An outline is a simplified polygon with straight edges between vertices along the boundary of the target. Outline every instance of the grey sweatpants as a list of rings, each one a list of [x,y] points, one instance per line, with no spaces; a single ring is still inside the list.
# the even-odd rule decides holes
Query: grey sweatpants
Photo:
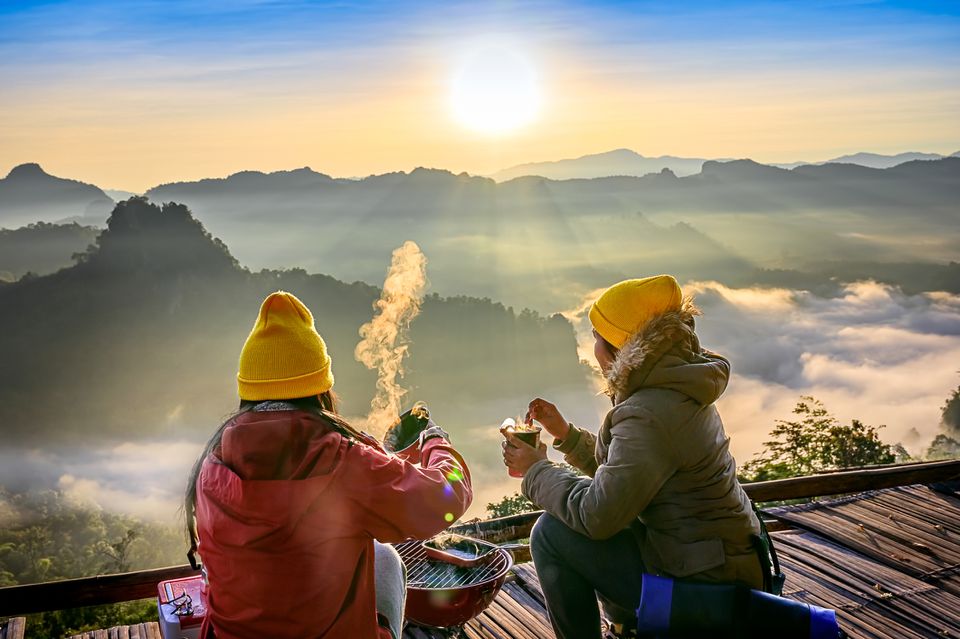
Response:
[[[406,569],[398,553],[392,546],[374,540],[375,560],[374,566],[375,572],[376,606],[377,612],[388,620],[390,630],[394,639],[399,639],[403,628],[403,620],[406,591]]]

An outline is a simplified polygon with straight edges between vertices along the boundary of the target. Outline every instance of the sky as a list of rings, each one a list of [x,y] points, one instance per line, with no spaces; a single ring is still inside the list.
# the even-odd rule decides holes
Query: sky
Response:
[[[953,153],[960,150],[960,2],[855,1],[765,2],[604,2],[366,3],[254,0],[199,2],[168,0],[92,0],[19,2],[0,2],[0,174],[23,162],[39,162],[49,173],[137,193],[159,183],[222,176],[245,169],[269,171],[306,166],[336,176],[359,176],[427,166],[484,175],[519,163],[572,157],[628,147],[647,156],[747,157],[766,162],[817,161],[856,151]]]

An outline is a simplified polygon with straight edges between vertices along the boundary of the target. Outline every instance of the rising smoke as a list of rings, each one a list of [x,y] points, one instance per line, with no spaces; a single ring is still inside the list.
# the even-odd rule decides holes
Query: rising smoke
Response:
[[[355,358],[369,369],[378,371],[376,393],[365,421],[366,430],[381,437],[401,411],[401,401],[407,391],[399,385],[399,380],[403,375],[403,360],[407,353],[409,345],[407,334],[410,323],[419,313],[421,301],[427,282],[425,273],[426,259],[416,243],[409,240],[393,252],[391,265],[387,274],[380,299],[375,304],[375,313],[372,321],[362,326],[359,332],[362,338],[355,350]]]

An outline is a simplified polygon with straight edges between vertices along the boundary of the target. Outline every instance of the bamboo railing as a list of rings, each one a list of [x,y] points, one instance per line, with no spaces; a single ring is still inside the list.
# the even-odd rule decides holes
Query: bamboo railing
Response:
[[[115,603],[157,596],[157,584],[162,581],[190,576],[196,573],[188,564],[150,570],[0,588],[0,618],[77,607]],[[746,484],[742,486],[752,500],[760,502],[807,498],[859,492],[912,484],[927,484],[960,479],[960,460],[949,460],[877,467],[868,467],[809,476]],[[495,543],[505,543],[528,537],[541,511],[470,522],[451,527],[451,531],[476,537]]]

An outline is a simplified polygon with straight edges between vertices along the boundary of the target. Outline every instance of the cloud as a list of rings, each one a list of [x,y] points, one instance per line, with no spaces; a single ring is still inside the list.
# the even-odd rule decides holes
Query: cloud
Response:
[[[944,293],[904,294],[898,288],[869,281],[849,284],[837,298],[821,298],[804,291],[780,289],[731,289],[715,282],[693,282],[685,284],[685,291],[694,295],[705,314],[697,327],[704,345],[731,358],[735,375],[720,405],[736,456],[742,462],[758,450],[775,419],[790,418],[790,410],[801,395],[814,395],[843,422],[856,418],[871,424],[888,426],[880,435],[888,442],[902,441],[919,453],[937,432],[942,402],[957,385],[960,354],[960,297]],[[922,438],[911,443],[910,429],[917,429]]]
[[[849,285],[836,298],[822,298],[805,291],[753,288],[733,289],[714,282],[688,282],[683,285],[705,312],[697,327],[704,346],[730,357],[734,369],[728,390],[718,403],[736,460],[742,464],[760,450],[776,419],[789,419],[800,395],[814,395],[844,424],[855,418],[872,425],[886,425],[880,436],[889,443],[902,442],[913,454],[922,453],[939,430],[941,408],[960,381],[960,296],[941,293],[905,295],[897,288],[868,281]],[[96,504],[105,509],[166,521],[177,521],[179,504],[189,470],[201,448],[200,442],[182,441],[128,441],[103,450],[6,449],[0,452],[0,483],[12,491],[57,487],[76,499]],[[500,456],[498,425],[506,417],[517,417],[532,397],[521,394],[460,406],[456,416],[439,411],[434,417],[451,431],[453,442],[466,456],[474,479],[475,501],[466,517],[484,517],[486,504],[519,490],[520,481],[508,478]],[[591,387],[534,390],[558,405],[567,419],[595,431],[609,405]],[[593,357],[586,302],[563,313],[576,325],[582,358]],[[592,300],[599,291],[591,291],[584,300]]]
[[[960,296],[937,292],[906,296],[898,288],[870,281],[848,284],[836,298],[823,298],[806,291],[775,288],[731,288],[712,281],[684,283],[684,292],[693,295],[704,313],[696,328],[705,347],[731,358],[734,372],[727,390],[718,403],[736,460],[742,464],[759,451],[777,419],[789,419],[801,395],[817,396],[842,422],[858,419],[872,425],[886,425],[880,436],[889,443],[901,442],[914,454],[922,453],[938,431],[942,404],[960,381]],[[586,312],[600,291],[591,291],[577,307],[562,313],[576,326],[581,358],[592,359],[592,339]],[[597,424],[605,407],[598,404]]]
[[[201,449],[200,443],[187,441],[145,441],[122,443],[106,449],[33,450],[9,449],[0,454],[0,484],[15,492],[37,489],[57,489],[74,499],[109,511],[129,514],[150,520],[176,521],[188,474]]]

